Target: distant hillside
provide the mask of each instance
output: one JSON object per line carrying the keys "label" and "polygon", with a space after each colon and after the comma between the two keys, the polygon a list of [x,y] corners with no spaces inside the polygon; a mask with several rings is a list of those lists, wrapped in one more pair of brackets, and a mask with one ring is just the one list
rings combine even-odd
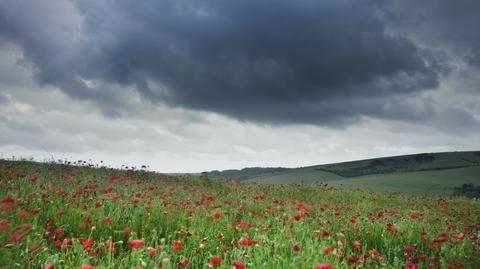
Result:
{"label": "distant hillside", "polygon": [[229,179],[244,180],[255,177],[259,175],[270,175],[288,170],[288,168],[276,167],[278,168],[269,167],[265,168],[259,167],[253,167],[251,168],[246,168],[238,170],[230,169],[232,170],[225,170],[221,171],[215,170],[207,172],[202,172],[201,175],[209,178],[216,179],[222,178],[225,179]]}
{"label": "distant hillside", "polygon": [[325,182],[331,185],[346,188],[365,188],[375,191],[395,191],[414,194],[451,194],[454,188],[466,183],[480,185],[480,151],[460,152],[427,153],[379,158],[339,163],[320,165],[298,168],[248,168],[240,170],[214,171],[203,174],[211,178],[227,178],[243,180],[250,182],[293,183],[299,183],[310,184],[318,182]]}
{"label": "distant hillside", "polygon": [[316,166],[314,169],[333,173],[343,177],[354,177],[366,175],[396,173],[422,171],[442,170],[449,169],[462,168],[480,165],[480,152],[451,152],[449,153],[428,153],[390,157],[340,163]]}

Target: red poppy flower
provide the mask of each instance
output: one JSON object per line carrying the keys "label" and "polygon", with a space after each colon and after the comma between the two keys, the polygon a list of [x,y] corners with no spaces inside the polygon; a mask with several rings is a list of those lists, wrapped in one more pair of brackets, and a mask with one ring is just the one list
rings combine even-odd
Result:
{"label": "red poppy flower", "polygon": [[90,214],[86,216],[83,222],[85,224],[83,225],[88,225],[90,223],[91,219],[91,215]]}
{"label": "red poppy flower", "polygon": [[360,261],[361,260],[361,256],[350,256],[348,259],[348,263],[353,264],[354,264]]}
{"label": "red poppy flower", "polygon": [[84,248],[88,248],[92,246],[94,242],[94,239],[90,237],[90,238],[87,239],[79,238],[79,242],[80,240]]}
{"label": "red poppy flower", "polygon": [[18,227],[11,233],[10,238],[7,242],[10,243],[16,243],[23,239],[31,230],[33,226],[31,224],[25,223],[27,224],[22,224],[22,225]]}
{"label": "red poppy flower", "polygon": [[23,218],[25,217],[29,214],[29,210],[26,208],[16,214],[17,218]]}
{"label": "red poppy flower", "polygon": [[418,268],[418,265],[411,262],[407,262],[407,263],[404,267],[404,269],[414,269]]}
{"label": "red poppy flower", "polygon": [[128,241],[129,245],[133,248],[139,248],[144,245],[144,240],[140,239],[133,239]]}
{"label": "red poppy flower", "polygon": [[129,235],[131,232],[131,228],[129,227],[125,227],[123,230],[123,231],[125,235]]}
{"label": "red poppy flower", "polygon": [[14,201],[14,199],[10,197],[2,197],[4,198],[0,198],[0,203],[4,204],[5,203],[13,203]]}
{"label": "red poppy flower", "polygon": [[245,268],[245,264],[242,261],[238,260],[234,260],[233,259],[232,264],[235,268],[236,269],[243,269]]}
{"label": "red poppy flower", "polygon": [[62,243],[62,249],[65,250],[66,250],[68,246],[72,245],[72,239],[69,237],[68,237],[64,239]]}
{"label": "red poppy flower", "polygon": [[54,269],[54,264],[52,264],[48,263],[50,264],[45,264],[43,267],[43,269]]}
{"label": "red poppy flower", "polygon": [[112,222],[112,218],[108,216],[105,216],[101,218],[101,222],[107,223],[111,223]]}
{"label": "red poppy flower", "polygon": [[219,212],[214,212],[213,215],[214,220],[215,219],[219,219],[220,215]]}
{"label": "red poppy flower", "polygon": [[8,220],[4,219],[2,220],[0,220],[0,232],[2,232],[7,229],[10,225],[10,222]]}
{"label": "red poppy flower", "polygon": [[237,243],[238,245],[243,246],[252,246],[253,244],[253,240],[251,238],[247,237],[242,237]]}
{"label": "red poppy flower", "polygon": [[157,249],[150,247],[148,247],[147,251],[150,256],[152,256],[156,253]]}
{"label": "red poppy flower", "polygon": [[180,249],[182,245],[182,241],[180,240],[176,240],[172,243],[172,247],[174,250],[178,250]]}
{"label": "red poppy flower", "polygon": [[447,238],[443,236],[439,236],[441,237],[435,238],[432,239],[432,243],[442,243],[447,241]]}
{"label": "red poppy flower", "polygon": [[414,219],[415,219],[421,216],[422,214],[417,211],[411,211],[410,213],[410,217]]}
{"label": "red poppy flower", "polygon": [[454,237],[458,239],[462,239],[464,236],[464,234],[462,233],[454,233],[453,232],[452,237]]}
{"label": "red poppy flower", "polygon": [[331,254],[332,248],[329,246],[327,246],[323,248],[323,253],[324,255],[328,255],[330,252]]}
{"label": "red poppy flower", "polygon": [[110,187],[105,188],[103,191],[106,195],[107,194],[112,192],[112,188]]}
{"label": "red poppy flower", "polygon": [[85,264],[83,265],[82,265],[78,268],[81,269],[95,269],[95,266],[89,264]]}
{"label": "red poppy flower", "polygon": [[330,232],[327,230],[323,230],[322,233],[322,237],[329,237],[330,236]]}
{"label": "red poppy flower", "polygon": [[39,249],[40,247],[37,245],[32,245],[29,247],[29,251],[32,252],[33,252]]}
{"label": "red poppy flower", "polygon": [[216,266],[221,264],[222,258],[221,256],[214,256],[210,258],[209,263],[210,266]]}
{"label": "red poppy flower", "polygon": [[332,269],[332,266],[328,263],[320,263],[322,264],[317,264],[315,267],[315,269]]}
{"label": "red poppy flower", "polygon": [[184,266],[188,265],[189,261],[188,258],[182,258],[184,259],[180,260],[179,264],[183,266]]}
{"label": "red poppy flower", "polygon": [[358,241],[354,241],[352,244],[353,247],[355,248],[359,248],[361,245],[362,244]]}

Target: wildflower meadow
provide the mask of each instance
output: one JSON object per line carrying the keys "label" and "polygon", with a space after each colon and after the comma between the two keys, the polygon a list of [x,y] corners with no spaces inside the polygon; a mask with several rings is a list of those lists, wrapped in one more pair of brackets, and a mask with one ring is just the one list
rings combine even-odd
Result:
{"label": "wildflower meadow", "polygon": [[121,170],[41,163],[13,161],[0,161],[0,268],[79,268],[83,269],[102,268],[309,268],[319,269],[340,268],[480,268],[480,203],[471,199],[434,196],[409,196],[396,193],[378,193],[361,190],[343,190],[320,183],[312,185],[288,184],[262,184],[228,180],[213,180],[190,175],[166,175],[134,169]]}

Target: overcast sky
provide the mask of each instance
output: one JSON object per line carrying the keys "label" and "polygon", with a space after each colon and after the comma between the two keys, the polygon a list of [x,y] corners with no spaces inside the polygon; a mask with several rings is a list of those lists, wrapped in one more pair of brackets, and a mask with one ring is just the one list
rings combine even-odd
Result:
{"label": "overcast sky", "polygon": [[394,0],[390,1],[360,0],[148,0],[142,1],[120,0],[0,0],[0,157],[26,157],[102,161],[110,165],[149,165],[151,169],[166,172],[192,172],[253,166],[279,166],[294,167],[383,156],[443,151],[480,150],[480,0]]}

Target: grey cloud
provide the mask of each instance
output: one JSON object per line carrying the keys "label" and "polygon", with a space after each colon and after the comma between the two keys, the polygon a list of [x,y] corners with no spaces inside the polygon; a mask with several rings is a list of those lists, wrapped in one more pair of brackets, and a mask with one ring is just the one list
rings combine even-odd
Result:
{"label": "grey cloud", "polygon": [[20,121],[4,118],[6,117],[0,117],[0,122],[2,122],[5,124],[5,128],[8,129],[21,132],[32,134],[40,134],[44,132],[43,128],[37,124],[33,122],[28,120],[24,121]]}
{"label": "grey cloud", "polygon": [[[423,1],[407,0],[385,1],[384,11],[386,20],[392,28],[400,34],[411,38],[425,45],[456,57],[461,57],[469,64],[480,66],[480,36],[477,32],[480,27],[480,20],[478,15],[480,11],[480,2],[475,0],[460,0],[456,1],[442,0],[427,0]],[[439,52],[437,56],[441,56]]]}
{"label": "grey cloud", "polygon": [[[468,133],[479,129],[478,123],[472,115],[468,113],[464,110],[460,108],[448,108],[444,109],[438,113],[437,121],[437,125],[442,127],[446,129],[451,132],[453,131],[458,133],[459,132]],[[478,127],[472,130],[471,126],[475,126]]]}
{"label": "grey cloud", "polygon": [[8,103],[10,102],[8,101],[10,101],[8,96],[7,95],[0,92],[0,105],[4,105]]}
{"label": "grey cloud", "polygon": [[[193,109],[211,111],[248,121],[272,123],[307,123],[334,126],[348,125],[364,116],[394,119],[421,119],[430,109],[419,103],[415,115],[410,114],[409,104],[402,104],[404,98],[438,86],[441,73],[445,70],[445,60],[428,47],[417,45],[414,37],[402,33],[409,15],[400,4],[387,6],[378,1],[361,0],[235,1],[206,0],[162,1],[86,1],[46,1],[33,9],[31,1],[0,1],[0,39],[13,41],[21,46],[27,59],[36,65],[38,79],[41,83],[55,85],[74,98],[97,101],[108,115],[117,116],[128,110],[125,104],[125,96],[118,92],[128,86],[135,87],[144,99],[154,104],[162,103]],[[97,86],[88,85],[88,80],[101,81]],[[472,24],[479,21],[471,18]],[[390,33],[392,29],[400,34]]]}

